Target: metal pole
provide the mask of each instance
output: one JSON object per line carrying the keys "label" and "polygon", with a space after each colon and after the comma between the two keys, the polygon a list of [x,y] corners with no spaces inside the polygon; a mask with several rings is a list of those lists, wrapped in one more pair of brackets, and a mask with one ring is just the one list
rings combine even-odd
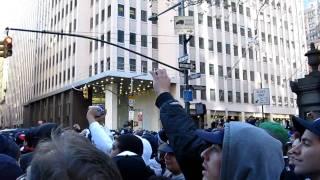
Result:
{"label": "metal pole", "polygon": [[[187,69],[183,71],[184,75],[185,90],[189,90],[189,73]],[[183,35],[183,56],[186,56],[188,54],[187,49],[187,42],[188,42],[186,38],[186,35]],[[184,0],[179,1],[181,2],[179,12],[179,16],[185,16],[184,5]],[[185,110],[187,114],[190,114],[190,102],[185,102]]]}

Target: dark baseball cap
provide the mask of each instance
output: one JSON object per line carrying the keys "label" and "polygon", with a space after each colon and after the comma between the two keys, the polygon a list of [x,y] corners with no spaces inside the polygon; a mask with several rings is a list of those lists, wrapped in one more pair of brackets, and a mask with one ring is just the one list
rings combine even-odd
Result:
{"label": "dark baseball cap", "polygon": [[297,116],[293,116],[294,120],[296,121],[302,126],[306,129],[310,131],[318,136],[320,136],[320,118],[316,119],[313,121],[305,120],[298,117]]}
{"label": "dark baseball cap", "polygon": [[224,130],[222,129],[212,130],[214,131],[210,132],[198,129],[195,133],[196,133],[196,135],[205,141],[213,144],[217,144],[221,145],[223,144]]}
{"label": "dark baseball cap", "polygon": [[174,153],[173,149],[172,148],[169,144],[165,143],[164,143],[160,145],[158,149],[158,151],[160,151],[166,153]]}

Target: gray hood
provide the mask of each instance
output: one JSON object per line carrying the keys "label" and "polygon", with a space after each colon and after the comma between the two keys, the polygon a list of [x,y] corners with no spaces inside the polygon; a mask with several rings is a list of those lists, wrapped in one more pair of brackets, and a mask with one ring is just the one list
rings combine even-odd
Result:
{"label": "gray hood", "polygon": [[284,166],[281,142],[275,139],[262,129],[256,127],[246,123],[240,122],[231,122],[225,124],[222,158],[221,177],[222,180],[257,180],[255,179],[264,180],[275,180],[279,179]]}

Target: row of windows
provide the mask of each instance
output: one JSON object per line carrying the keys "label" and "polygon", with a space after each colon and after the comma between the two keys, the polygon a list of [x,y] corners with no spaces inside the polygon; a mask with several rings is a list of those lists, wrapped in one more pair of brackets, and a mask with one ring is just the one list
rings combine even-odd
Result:
{"label": "row of windows", "polygon": [[[51,2],[52,8],[53,8],[58,5],[58,1],[56,0],[52,0]],[[73,0],[71,0],[70,3],[70,11],[72,11],[73,1]],[[77,0],[74,0],[74,8],[75,7],[77,7]],[[67,9],[69,8],[66,8],[66,15],[67,13]],[[59,0],[59,4],[61,1],[62,0]],[[68,7],[67,5],[66,7]]]}
{"label": "row of windows", "polygon": [[[124,71],[125,61],[124,57],[118,57],[117,60],[117,70],[122,71]],[[129,61],[129,70],[132,72],[136,72],[136,59],[130,58]],[[92,69],[92,65],[89,66],[89,74],[90,78],[94,73],[94,75],[98,74],[98,63],[95,63],[94,65],[94,69]],[[148,61],[144,60],[141,60],[141,72],[144,73],[148,73]],[[100,71],[101,73],[105,71],[104,68],[104,60],[101,60],[100,63]],[[154,70],[158,69],[158,63],[154,62],[152,62],[152,70]],[[106,65],[107,65],[106,69],[107,71],[110,70],[110,58],[107,58],[107,60]]]}
{"label": "row of windows", "polygon": [[[71,0],[70,2],[70,6],[69,4],[66,4],[65,8],[62,8],[61,13],[59,10],[58,13],[53,17],[55,18],[51,18],[51,27],[52,29],[53,25],[55,25],[61,20],[68,15],[69,11],[70,8],[70,13],[72,12],[73,6],[73,1]],[[77,0],[75,0],[74,4],[75,2],[74,7],[78,6],[77,5]],[[54,5],[52,1],[52,3],[52,8]],[[73,20],[75,21],[75,19]],[[75,24],[77,23],[73,23]]]}
{"label": "row of windows", "polygon": [[[243,93],[243,101],[241,101],[241,93],[239,92],[234,92],[236,93],[236,97],[235,101],[234,101],[233,96],[233,91],[227,91],[227,102],[233,103],[235,102],[237,103],[241,103],[241,102],[245,103],[249,103],[249,95],[247,92]],[[210,89],[210,95],[209,93],[210,99],[210,101],[216,101],[218,98],[220,102],[225,102],[225,98],[224,95],[225,91],[220,89],[219,92],[219,96],[220,97],[216,98],[215,89]],[[203,100],[208,100],[207,97],[206,89],[200,91],[200,99]],[[184,86],[180,86],[180,98],[183,98],[183,94]],[[280,95],[278,98],[278,105],[281,106],[282,106],[282,98]],[[272,105],[276,105],[276,96],[272,96]],[[285,106],[289,106],[288,103],[288,97],[285,97],[284,100],[284,104]],[[193,92],[193,99],[197,99],[197,95],[196,90],[192,90]],[[294,105],[294,99],[292,98],[290,98],[290,103],[292,108]],[[253,93],[251,93],[251,104],[254,104],[254,100]]]}
{"label": "row of windows", "polygon": [[40,87],[42,88],[41,91],[43,91],[51,88],[58,85],[58,82],[60,85],[63,81],[63,84],[66,80],[70,80],[71,76],[73,79],[75,76],[75,66],[72,66],[72,69],[68,68],[67,71],[65,69],[64,71],[59,73],[59,77],[57,73],[56,75],[41,82],[36,84],[35,87],[35,91],[39,89]]}
{"label": "row of windows", "polygon": [[[118,16],[123,17],[125,16],[124,11],[125,13],[124,8],[125,8],[124,5],[120,4],[118,4]],[[130,7],[129,10],[129,15],[130,19],[136,19],[136,8],[132,7]],[[147,11],[143,10],[141,10],[141,21],[146,22],[147,22]],[[152,21],[152,24],[157,24],[157,21]],[[152,15],[157,15],[154,13],[152,13]]]}

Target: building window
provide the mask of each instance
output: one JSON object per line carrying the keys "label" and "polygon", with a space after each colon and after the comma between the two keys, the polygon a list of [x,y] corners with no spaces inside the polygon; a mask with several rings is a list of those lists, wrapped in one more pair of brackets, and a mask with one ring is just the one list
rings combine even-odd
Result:
{"label": "building window", "polygon": [[210,99],[211,101],[215,101],[216,100],[215,95],[215,89],[210,89]]}
{"label": "building window", "polygon": [[129,40],[131,45],[136,45],[136,34],[134,33],[130,33],[130,40]]}
{"label": "building window", "polygon": [[224,102],[224,90],[219,90],[219,100],[220,102]]}
{"label": "building window", "polygon": [[76,76],[75,75],[75,66],[72,66],[72,77]]}
{"label": "building window", "polygon": [[123,72],[124,68],[124,57],[118,57],[117,60],[117,68],[118,70],[122,70]]}
{"label": "building window", "polygon": [[73,42],[73,54],[75,54],[76,50],[76,44],[77,43]]}
{"label": "building window", "polygon": [[267,85],[268,83],[268,74],[264,74],[264,79],[266,83]]}
{"label": "building window", "polygon": [[190,61],[190,64],[193,64],[195,68],[190,70],[192,72],[196,72],[196,65],[195,61]]}
{"label": "building window", "polygon": [[124,17],[124,5],[118,4],[118,16],[120,16]]}
{"label": "building window", "polygon": [[152,48],[154,49],[158,49],[158,38],[154,37],[152,37]]}
{"label": "building window", "polygon": [[223,73],[224,75],[223,70],[223,66],[220,66],[219,64],[218,69],[218,75],[219,77],[223,77]]}
{"label": "building window", "polygon": [[99,41],[95,41],[95,50],[97,50],[99,45]]}
{"label": "building window", "polygon": [[240,32],[241,36],[245,36],[245,29],[242,27],[240,27]]}
{"label": "building window", "polygon": [[248,37],[251,38],[252,38],[252,33],[251,28],[248,28]]}
{"label": "building window", "polygon": [[154,71],[158,69],[158,65],[159,66],[157,62],[152,62],[152,71]]}
{"label": "building window", "polygon": [[90,20],[90,29],[94,28],[93,27],[93,17],[91,17]]}
{"label": "building window", "polygon": [[204,89],[200,91],[201,95],[200,93],[201,97],[201,100],[206,100],[207,99],[206,96],[206,89]]}
{"label": "building window", "polygon": [[[68,48],[68,57],[72,56],[71,55],[71,45],[69,45]],[[51,65],[51,64],[50,63],[50,65]]]}
{"label": "building window", "polygon": [[130,70],[131,72],[135,72],[136,70],[136,59],[130,59],[129,62],[130,66]]}
{"label": "building window", "polygon": [[225,26],[225,31],[228,32],[229,32],[229,22],[227,21],[224,22]]}
{"label": "building window", "polygon": [[109,5],[107,9],[108,9],[107,16],[107,17],[111,17],[111,5]]}
{"label": "building window", "polygon": [[205,62],[200,62],[200,72],[201,74],[205,74]]}
{"label": "building window", "polygon": [[67,80],[70,80],[70,68],[68,68],[67,73]]}
{"label": "building window", "polygon": [[226,54],[230,54],[229,55],[231,54],[230,49],[230,44],[226,44]]}
{"label": "building window", "polygon": [[[152,24],[157,24],[157,21],[152,21]],[[157,14],[156,13],[152,13],[152,16],[157,16]]]}
{"label": "building window", "polygon": [[217,51],[220,53],[222,53],[222,43],[221,42],[217,42]]}
{"label": "building window", "polygon": [[233,102],[233,100],[232,91],[228,91],[228,102]]}
{"label": "building window", "polygon": [[237,34],[237,24],[233,24],[233,33],[236,34]]}
{"label": "building window", "polygon": [[199,37],[199,47],[200,49],[204,49],[204,42],[203,38]]}
{"label": "building window", "polygon": [[207,21],[208,27],[212,27],[212,17],[211,16],[207,16]]}
{"label": "building window", "polygon": [[250,46],[249,51],[249,59],[253,59],[253,50]]}
{"label": "building window", "polygon": [[241,103],[241,96],[240,92],[236,92],[236,103]]}
{"label": "building window", "polygon": [[248,7],[246,7],[246,13],[249,18],[251,16],[250,12],[250,8]]}
{"label": "building window", "polygon": [[195,45],[195,43],[194,39],[196,38],[191,38],[189,42],[189,46],[192,47],[196,46]]}
{"label": "building window", "polygon": [[240,79],[239,73],[239,69],[237,68],[235,68],[235,79]]}
{"label": "building window", "polygon": [[132,19],[136,19],[136,9],[132,7],[130,7],[130,18]]}
{"label": "building window", "polygon": [[95,63],[94,66],[94,74],[96,75],[98,72],[98,63]]}
{"label": "building window", "polygon": [[221,19],[217,18],[219,19],[216,19],[216,29],[221,29]]}
{"label": "building window", "polygon": [[194,12],[190,10],[188,12],[188,16],[194,16]]}
{"label": "building window", "polygon": [[92,65],[90,65],[89,68],[89,77],[93,76],[92,75]]}
{"label": "building window", "polygon": [[238,56],[238,46],[236,45],[234,45],[234,56]]}
{"label": "building window", "polygon": [[107,58],[106,66],[106,70],[110,70],[110,57]]}
{"label": "building window", "polygon": [[198,14],[198,24],[202,24],[203,22],[203,14]]}
{"label": "building window", "polygon": [[123,43],[124,43],[124,31],[120,30],[118,30],[118,42]]}
{"label": "building window", "polygon": [[236,13],[236,3],[235,2],[231,2],[231,6],[232,12]]}
{"label": "building window", "polygon": [[248,103],[249,102],[248,97],[248,93],[244,93],[244,103]]}
{"label": "building window", "polygon": [[147,11],[141,10],[141,21],[146,22],[147,22]]}
{"label": "building window", "polygon": [[147,73],[148,71],[148,69],[147,64],[148,66],[147,61],[142,60],[141,63],[141,72],[143,73]]}
{"label": "building window", "polygon": [[99,14],[96,14],[95,19],[95,25],[97,26],[99,23]]}
{"label": "building window", "polygon": [[231,67],[227,67],[227,76],[228,78],[232,78],[232,72]]}
{"label": "building window", "polygon": [[242,58],[246,58],[246,49],[244,48],[241,49],[242,57]]}
{"label": "building window", "polygon": [[143,47],[147,47],[147,35],[141,35],[141,46]]}
{"label": "building window", "polygon": [[243,80],[247,80],[247,70],[243,70]]}
{"label": "building window", "polygon": [[[102,34],[100,39],[103,41],[104,41],[104,34]],[[101,47],[104,47],[104,42],[101,42]]]}
{"label": "building window", "polygon": [[250,71],[250,79],[251,81],[255,81],[254,72],[255,71]]}
{"label": "building window", "polygon": [[100,71],[101,73],[104,72],[104,60],[101,60],[100,63]]}
{"label": "building window", "polygon": [[108,31],[107,34],[107,42],[111,42],[111,31]]}
{"label": "building window", "polygon": [[214,75],[214,64],[209,64],[209,75]]}
{"label": "building window", "polygon": [[213,51],[214,49],[213,44],[213,40],[208,40],[208,44],[209,48],[208,46],[209,51]]}
{"label": "building window", "polygon": [[243,14],[243,5],[239,3],[239,14]]}
{"label": "building window", "polygon": [[104,22],[105,18],[105,10],[104,8],[101,12],[101,22]]}
{"label": "building window", "polygon": [[261,32],[261,38],[264,43],[266,39],[265,34],[264,32]]}

